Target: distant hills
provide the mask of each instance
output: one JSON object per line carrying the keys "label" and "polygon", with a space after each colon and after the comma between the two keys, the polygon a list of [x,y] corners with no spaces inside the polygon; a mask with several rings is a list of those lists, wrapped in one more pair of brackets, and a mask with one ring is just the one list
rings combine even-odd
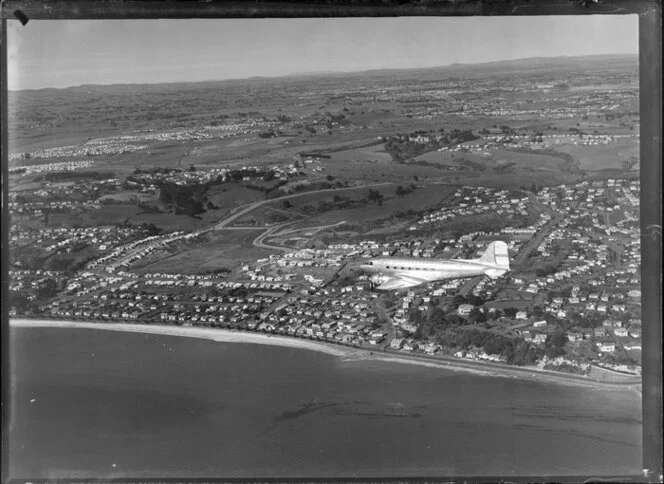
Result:
{"label": "distant hills", "polygon": [[443,66],[393,69],[389,68],[347,72],[327,71],[296,73],[283,76],[271,77],[255,76],[251,78],[144,84],[86,84],[63,88],[48,88],[25,90],[20,92],[35,91],[71,91],[142,92],[152,89],[157,85],[163,90],[204,87],[220,87],[226,85],[251,84],[259,85],[288,82],[294,80],[329,78],[353,78],[364,77],[375,80],[389,77],[395,80],[417,77],[423,80],[437,80],[461,76],[468,78],[490,75],[507,77],[525,73],[559,74],[565,72],[599,72],[607,70],[633,70],[638,73],[639,54],[612,54],[604,55],[523,58],[511,60],[502,60],[475,64],[457,63]]}
{"label": "distant hills", "polygon": [[427,74],[446,77],[454,77],[459,74],[466,76],[474,73],[481,74],[492,73],[509,75],[515,71],[531,72],[540,71],[560,72],[565,70],[574,71],[602,70],[607,69],[638,69],[639,54],[612,54],[606,55],[572,56],[524,58],[511,60],[503,60],[481,63],[458,63],[441,66],[414,68],[392,69],[379,69],[363,71],[312,73],[293,74],[289,77],[316,77],[325,76],[330,77],[347,76],[345,77],[392,75],[401,76],[408,73]]}

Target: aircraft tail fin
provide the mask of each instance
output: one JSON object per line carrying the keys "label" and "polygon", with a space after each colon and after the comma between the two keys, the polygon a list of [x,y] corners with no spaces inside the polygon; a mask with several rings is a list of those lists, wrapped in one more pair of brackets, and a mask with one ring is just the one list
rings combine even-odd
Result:
{"label": "aircraft tail fin", "polygon": [[475,260],[479,262],[492,265],[497,269],[499,269],[502,274],[510,270],[509,258],[507,244],[502,241],[493,241],[487,248],[480,258]]}

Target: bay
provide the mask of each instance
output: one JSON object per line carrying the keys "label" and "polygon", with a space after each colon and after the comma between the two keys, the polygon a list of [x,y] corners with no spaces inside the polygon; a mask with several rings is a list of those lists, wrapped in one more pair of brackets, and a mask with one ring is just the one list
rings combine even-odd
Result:
{"label": "bay", "polygon": [[640,396],[633,391],[575,386],[511,378],[494,377],[393,362],[344,358],[305,349],[242,343],[225,343],[173,336],[84,329],[10,328],[11,388],[9,431],[9,475],[15,478],[94,477],[255,477],[470,476],[489,475],[520,476],[638,474],[641,467],[641,421]]}

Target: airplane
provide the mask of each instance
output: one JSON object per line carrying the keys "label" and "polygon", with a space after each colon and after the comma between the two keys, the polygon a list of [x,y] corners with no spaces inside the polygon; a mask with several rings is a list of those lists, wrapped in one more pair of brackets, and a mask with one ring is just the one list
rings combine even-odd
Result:
{"label": "airplane", "polygon": [[497,278],[510,271],[507,243],[500,241],[493,241],[479,258],[466,260],[462,259],[435,259],[413,258],[383,257],[373,258],[360,266],[360,270],[374,275],[370,278],[373,284],[380,284],[375,289],[382,290],[394,290],[416,286],[429,282],[450,279],[468,278],[479,276],[487,276],[493,279]]}

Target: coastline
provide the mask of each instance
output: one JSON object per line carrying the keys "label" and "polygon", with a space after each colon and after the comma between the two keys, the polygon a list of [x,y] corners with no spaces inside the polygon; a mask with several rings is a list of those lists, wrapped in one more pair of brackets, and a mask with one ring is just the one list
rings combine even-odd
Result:
{"label": "coastline", "polygon": [[458,371],[491,377],[503,377],[550,383],[609,389],[633,390],[641,395],[640,382],[627,383],[615,383],[600,381],[581,376],[527,367],[511,367],[490,363],[443,358],[433,358],[422,355],[402,354],[384,351],[380,349],[359,348],[293,337],[220,328],[203,328],[166,325],[106,322],[84,322],[65,320],[9,318],[9,327],[84,329],[90,329],[151,334],[202,339],[225,343],[237,343],[258,344],[287,347],[321,352],[338,358],[343,361],[380,361],[440,368],[449,371]]}

